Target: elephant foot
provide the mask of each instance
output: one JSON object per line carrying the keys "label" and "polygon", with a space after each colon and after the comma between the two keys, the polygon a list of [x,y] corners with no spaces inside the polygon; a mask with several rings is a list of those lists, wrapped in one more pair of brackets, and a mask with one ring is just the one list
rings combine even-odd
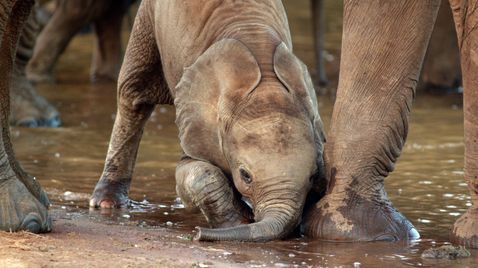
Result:
{"label": "elephant foot", "polygon": [[128,197],[128,192],[131,179],[112,180],[101,178],[96,185],[92,195],[90,199],[89,206],[95,208],[105,208],[107,209],[124,207],[128,205],[130,201]]}
{"label": "elephant foot", "polygon": [[37,233],[50,232],[52,227],[51,219],[48,215],[48,210],[46,206],[30,193],[30,191],[18,180],[14,178],[10,178],[0,182],[0,230],[7,231],[27,231]]}
{"label": "elephant foot", "polygon": [[418,239],[420,236],[416,229],[406,218],[393,207],[390,201],[385,198],[378,200],[368,200],[358,195],[334,196],[331,193],[320,200],[317,204],[306,211],[302,229],[307,236],[323,240],[342,242],[364,241],[387,241],[410,240]]}
{"label": "elephant foot", "polygon": [[471,208],[467,211],[455,222],[451,236],[451,241],[459,245],[462,245],[468,248],[478,249],[478,208],[474,207],[476,208]]}
{"label": "elephant foot", "polygon": [[61,123],[60,117],[58,112],[54,106],[50,104],[47,100],[38,94],[33,86],[25,77],[20,75],[14,77],[11,93],[11,110],[10,123],[13,125],[25,127],[58,127]]}

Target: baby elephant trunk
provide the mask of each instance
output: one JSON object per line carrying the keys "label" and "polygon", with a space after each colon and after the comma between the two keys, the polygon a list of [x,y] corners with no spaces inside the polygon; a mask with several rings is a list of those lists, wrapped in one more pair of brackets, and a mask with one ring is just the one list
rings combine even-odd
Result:
{"label": "baby elephant trunk", "polygon": [[265,242],[282,238],[292,231],[297,226],[302,210],[301,200],[296,200],[294,205],[299,203],[297,207],[288,205],[270,210],[271,209],[264,210],[263,217],[260,217],[260,220],[254,223],[232,227],[215,229],[201,228],[197,226],[197,234],[194,239],[201,241],[233,241],[256,242]]}

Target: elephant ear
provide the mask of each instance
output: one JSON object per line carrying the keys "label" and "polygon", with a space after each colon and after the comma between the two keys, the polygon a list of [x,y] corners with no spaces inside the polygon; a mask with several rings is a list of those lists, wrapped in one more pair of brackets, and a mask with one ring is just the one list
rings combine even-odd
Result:
{"label": "elephant ear", "polygon": [[217,42],[207,49],[190,67],[186,68],[180,81],[175,89],[176,123],[179,129],[179,137],[181,146],[185,154],[193,158],[208,161],[224,169],[228,167],[223,155],[220,134],[222,119],[231,117],[235,106],[252,91],[256,88],[261,78],[260,70],[256,59],[247,47],[237,40],[231,39],[224,39]]}
{"label": "elephant ear", "polygon": [[321,144],[325,142],[325,134],[322,121],[318,111],[318,106],[317,99],[312,81],[306,65],[293,54],[288,48],[284,42],[283,42],[277,46],[274,56],[274,70],[278,78],[291,94],[295,95],[303,105],[313,120]]}
{"label": "elephant ear", "polygon": [[287,48],[286,44],[283,42],[277,46],[274,56],[274,70],[277,76],[291,94],[295,95],[303,105],[313,120],[313,125],[315,126],[316,140],[317,147],[320,153],[317,163],[318,167],[318,172],[314,177],[313,189],[317,192],[322,192],[324,188],[325,176],[325,166],[323,158],[323,147],[326,140],[323,123],[318,111],[318,104],[317,99],[312,81],[306,65],[301,61]]}

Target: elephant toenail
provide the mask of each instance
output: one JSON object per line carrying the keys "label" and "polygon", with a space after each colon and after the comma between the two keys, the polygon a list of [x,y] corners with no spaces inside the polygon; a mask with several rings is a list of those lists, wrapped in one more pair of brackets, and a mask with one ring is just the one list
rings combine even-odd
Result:
{"label": "elephant toenail", "polygon": [[41,231],[41,221],[39,216],[35,213],[29,213],[25,218],[23,221],[21,227],[20,225],[20,229],[34,233],[40,233]]}
{"label": "elephant toenail", "polygon": [[109,208],[114,208],[116,204],[115,203],[114,201],[110,200],[102,200],[100,203],[100,207],[102,208],[111,209]]}

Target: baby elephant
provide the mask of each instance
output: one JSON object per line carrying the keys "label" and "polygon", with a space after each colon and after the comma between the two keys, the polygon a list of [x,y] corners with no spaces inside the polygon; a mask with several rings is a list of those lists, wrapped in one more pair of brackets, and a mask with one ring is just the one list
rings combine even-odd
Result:
{"label": "baby elephant", "polygon": [[[106,208],[125,206],[139,143],[145,123],[156,104],[174,104],[176,108],[176,119],[183,156],[176,170],[177,192],[187,206],[201,209],[212,229],[198,228],[197,240],[211,240],[265,241],[282,238],[292,231],[299,223],[307,194],[316,180],[320,180],[323,167],[322,156],[324,137],[313,86],[307,68],[293,53],[287,18],[281,1],[185,0],[171,0],[165,1],[143,0],[139,9],[120,75],[118,90],[118,110],[104,171],[90,200],[90,206]],[[253,211],[242,200],[248,200]]]}

